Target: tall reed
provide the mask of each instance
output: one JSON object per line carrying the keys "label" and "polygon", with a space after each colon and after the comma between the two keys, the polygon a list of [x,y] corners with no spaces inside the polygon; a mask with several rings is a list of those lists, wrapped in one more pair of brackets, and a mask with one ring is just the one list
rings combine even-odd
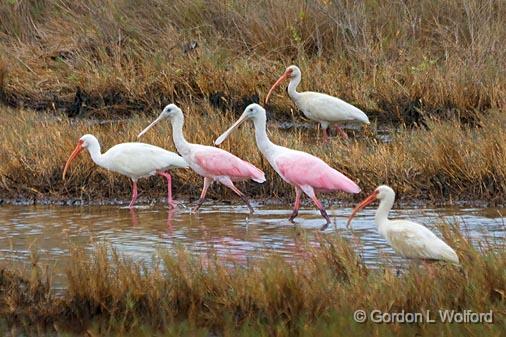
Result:
{"label": "tall reed", "polygon": [[[114,1],[81,0],[77,1],[11,0],[0,3],[0,75],[0,89],[2,101],[12,105],[46,109],[63,108],[73,113],[101,116],[158,108],[163,103],[190,99],[203,102],[219,92],[227,109],[243,97],[264,96],[273,80],[291,63],[299,64],[303,71],[303,87],[338,95],[370,113],[403,121],[405,112],[418,101],[424,109],[441,118],[452,115],[470,118],[478,111],[505,107],[506,70],[506,35],[503,22],[506,6],[502,0],[389,1],[323,1],[319,0],[205,1],[122,0]],[[285,113],[289,108],[287,96],[277,95],[272,102]],[[80,88],[82,109],[71,108],[77,87]]]}
{"label": "tall reed", "polygon": [[[358,182],[366,193],[381,184],[390,184],[402,199],[452,202],[457,199],[485,200],[490,204],[502,204],[506,195],[506,119],[504,113],[498,112],[483,118],[479,128],[462,127],[459,121],[452,119],[445,121],[427,121],[431,130],[416,130],[402,129],[392,132],[390,141],[382,141],[373,130],[360,132],[354,141],[342,142],[338,139],[325,146],[312,137],[314,130],[292,129],[287,131],[276,128],[275,122],[269,122],[270,137],[275,143],[314,154]],[[96,134],[104,150],[117,143],[137,140],[136,135],[155,117],[140,115],[130,119],[101,122],[86,120],[69,120],[61,115],[51,116],[26,110],[0,109],[0,120],[3,125],[13,125],[0,133],[0,193],[5,198],[18,198],[63,200],[79,198],[93,202],[115,197],[127,200],[130,193],[130,183],[127,178],[106,171],[95,166],[86,152],[70,168],[68,179],[64,181],[61,176],[64,163],[80,137],[87,133]],[[267,181],[263,184],[248,182],[243,188],[254,198],[279,198],[290,201],[293,190],[275,173],[256,148],[252,125],[245,125],[221,147],[255,164],[266,172]],[[235,115],[222,113],[208,106],[204,108],[182,104],[186,116],[185,133],[189,141],[209,145],[236,119]],[[202,178],[189,170],[174,170],[174,190],[178,197],[197,198],[202,185]],[[169,123],[165,121],[140,140],[174,150]],[[160,178],[140,180],[140,191],[149,198],[163,197],[166,188]],[[215,185],[210,191],[210,196],[235,199],[230,193]],[[332,194],[325,196],[333,200],[356,201],[361,195]]]}
{"label": "tall reed", "polygon": [[[491,246],[483,241],[480,249],[474,248],[458,228],[458,224],[441,224],[440,228],[446,240],[459,254],[462,266],[455,266],[442,264],[433,266],[434,270],[431,274],[421,265],[413,263],[397,277],[395,267],[385,264],[376,269],[367,269],[350,244],[336,235],[316,235],[317,246],[300,243],[301,257],[293,262],[288,262],[275,253],[247,264],[232,264],[213,252],[202,255],[192,255],[181,249],[174,252],[160,251],[158,257],[149,262],[136,262],[121,256],[106,245],[100,245],[90,254],[79,248],[74,248],[66,271],[67,289],[59,296],[54,295],[38,263],[32,267],[32,277],[28,279],[3,269],[0,276],[0,319],[7,320],[9,325],[30,330],[37,326],[66,331],[89,331],[90,335],[109,335],[153,331],[165,332],[169,335],[180,328],[189,335],[248,336],[318,336],[353,335],[374,334],[383,336],[398,335],[405,336],[412,335],[429,336],[443,332],[447,336],[474,335],[499,336],[504,329],[505,292],[506,284],[504,242]],[[352,312],[359,309],[367,311],[378,310],[385,312],[431,312],[435,317],[440,309],[481,312],[493,311],[495,319],[493,324],[393,324],[355,323]],[[40,270],[33,275],[34,268]]]}

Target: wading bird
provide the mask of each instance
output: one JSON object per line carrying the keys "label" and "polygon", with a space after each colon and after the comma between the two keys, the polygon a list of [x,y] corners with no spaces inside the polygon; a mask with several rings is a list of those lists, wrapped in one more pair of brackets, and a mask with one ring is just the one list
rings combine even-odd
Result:
{"label": "wading bird", "polygon": [[133,207],[137,198],[137,179],[150,176],[157,174],[167,179],[168,191],[167,201],[169,206],[174,208],[175,204],[172,199],[171,175],[166,171],[176,168],[189,168],[188,163],[180,156],[174,153],[152,145],[143,143],[124,143],[115,145],[102,155],[100,145],[95,135],[86,134],[80,138],[76,147],[66,162],[63,174],[63,180],[71,163],[79,154],[82,150],[87,149],[92,159],[97,165],[106,169],[129,177],[132,181],[132,197],[129,207]]}
{"label": "wading bird", "polygon": [[231,132],[247,119],[251,119],[254,124],[257,147],[273,168],[285,181],[294,187],[296,195],[293,212],[289,219],[292,223],[298,214],[302,192],[311,198],[320,211],[321,215],[325,218],[326,222],[320,229],[325,230],[331,222],[329,217],[326,211],[316,195],[317,192],[321,192],[344,191],[350,193],[359,193],[360,189],[357,184],[341,173],[332,168],[319,158],[304,152],[294,150],[274,144],[269,140],[266,130],[266,110],[257,104],[250,104],[244,111],[239,120],[220,136],[215,142],[216,146],[220,144],[229,136]]}
{"label": "wading bird", "polygon": [[181,109],[174,104],[169,104],[163,110],[159,117],[141,132],[137,137],[140,137],[156,124],[164,119],[169,119],[172,125],[173,141],[177,150],[188,163],[191,168],[198,174],[204,178],[204,184],[201,195],[193,211],[198,210],[204,201],[209,186],[215,181],[220,183],[234,191],[247,205],[252,214],[254,211],[245,195],[235,186],[233,182],[251,179],[256,182],[261,183],[265,182],[265,177],[264,173],[253,165],[241,159],[226,151],[216,147],[197,144],[188,143],[184,137],[183,132],[184,117]]}
{"label": "wading bird", "polygon": [[370,124],[368,117],[364,112],[352,105],[338,98],[326,94],[315,92],[297,92],[296,90],[301,80],[301,71],[297,66],[293,65],[286,68],[283,74],[273,85],[269,91],[265,101],[266,105],[274,89],[287,79],[291,79],[288,86],[288,94],[299,110],[301,110],[306,117],[319,123],[323,130],[324,141],[328,142],[328,127],[334,123],[336,130],[344,139],[349,138],[337,123],[344,121],[358,121],[365,124]]}
{"label": "wading bird", "polygon": [[406,220],[388,220],[388,214],[394,204],[395,196],[394,190],[385,184],[376,188],[374,192],[356,206],[349,218],[347,225],[349,227],[354,216],[362,209],[376,200],[380,201],[375,217],[375,221],[378,227],[378,231],[387,241],[398,254],[407,258],[426,260],[441,260],[459,264],[459,259],[455,251],[426,227],[420,224]]}

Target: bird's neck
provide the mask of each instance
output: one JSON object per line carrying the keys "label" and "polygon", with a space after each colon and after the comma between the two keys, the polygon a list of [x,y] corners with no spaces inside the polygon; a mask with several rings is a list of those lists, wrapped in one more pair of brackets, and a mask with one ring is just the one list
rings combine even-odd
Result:
{"label": "bird's neck", "polygon": [[172,127],[173,141],[176,148],[178,152],[182,155],[187,154],[190,150],[190,145],[186,140],[183,133],[184,117],[181,115],[174,117],[171,121]]}
{"label": "bird's neck", "polygon": [[264,115],[253,120],[255,128],[255,137],[257,145],[260,151],[265,157],[269,158],[274,151],[275,146],[268,137],[266,129],[266,118]]}
{"label": "bird's neck", "polygon": [[87,149],[94,163],[100,166],[104,167],[106,166],[103,160],[103,156],[101,152],[101,148],[99,143],[97,141],[96,143],[92,143],[88,145]]}
{"label": "bird's neck", "polygon": [[291,79],[288,86],[288,93],[291,98],[295,101],[298,101],[300,97],[300,93],[296,90],[301,81],[301,76],[296,76]]}
{"label": "bird's neck", "polygon": [[389,195],[388,195],[383,199],[381,200],[378,208],[375,215],[375,221],[377,225],[380,232],[382,231],[382,230],[388,222],[388,215],[390,210],[392,209],[394,201],[394,197]]}

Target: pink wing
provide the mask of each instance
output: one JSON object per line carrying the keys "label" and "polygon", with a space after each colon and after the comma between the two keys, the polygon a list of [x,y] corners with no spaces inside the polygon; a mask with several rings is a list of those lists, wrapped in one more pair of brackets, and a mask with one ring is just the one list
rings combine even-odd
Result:
{"label": "pink wing", "polygon": [[314,189],[322,191],[330,191],[341,190],[350,193],[358,193],[361,191],[357,184],[343,174],[332,168],[319,158],[303,152],[294,151],[287,155],[279,156],[276,160],[276,164],[281,175],[284,180],[293,185],[301,186],[306,185],[312,186]]}
{"label": "pink wing", "polygon": [[211,147],[207,147],[196,152],[194,156],[196,163],[212,175],[217,176],[228,176],[233,180],[238,180],[251,179],[262,184],[265,180],[265,176],[263,172],[250,163],[245,161],[222,149]]}

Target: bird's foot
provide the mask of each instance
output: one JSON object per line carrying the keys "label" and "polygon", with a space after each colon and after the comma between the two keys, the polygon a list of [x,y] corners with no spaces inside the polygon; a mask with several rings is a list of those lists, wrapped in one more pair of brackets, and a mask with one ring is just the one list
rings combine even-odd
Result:
{"label": "bird's foot", "polygon": [[176,206],[177,206],[183,209],[187,209],[190,207],[187,207],[184,203],[180,202],[176,202]]}
{"label": "bird's foot", "polygon": [[298,214],[298,210],[295,210],[291,213],[293,214],[289,217],[289,221],[294,224],[295,224],[295,223],[294,219],[296,218]]}
{"label": "bird's foot", "polygon": [[326,211],[323,207],[319,209],[322,216],[326,221],[326,222],[320,229],[320,231],[322,231],[326,230],[331,222],[330,218],[327,213]]}
{"label": "bird's foot", "polygon": [[200,208],[204,201],[203,197],[202,199],[201,197],[197,202],[197,203],[194,208],[191,209],[191,213],[197,213],[197,212]]}
{"label": "bird's foot", "polygon": [[244,202],[248,208],[249,209],[249,213],[250,215],[254,214],[254,210],[249,201],[239,190],[238,196],[239,194],[239,196]]}
{"label": "bird's foot", "polygon": [[325,231],[328,227],[330,223],[331,222],[328,222],[324,224],[320,229],[320,231]]}

